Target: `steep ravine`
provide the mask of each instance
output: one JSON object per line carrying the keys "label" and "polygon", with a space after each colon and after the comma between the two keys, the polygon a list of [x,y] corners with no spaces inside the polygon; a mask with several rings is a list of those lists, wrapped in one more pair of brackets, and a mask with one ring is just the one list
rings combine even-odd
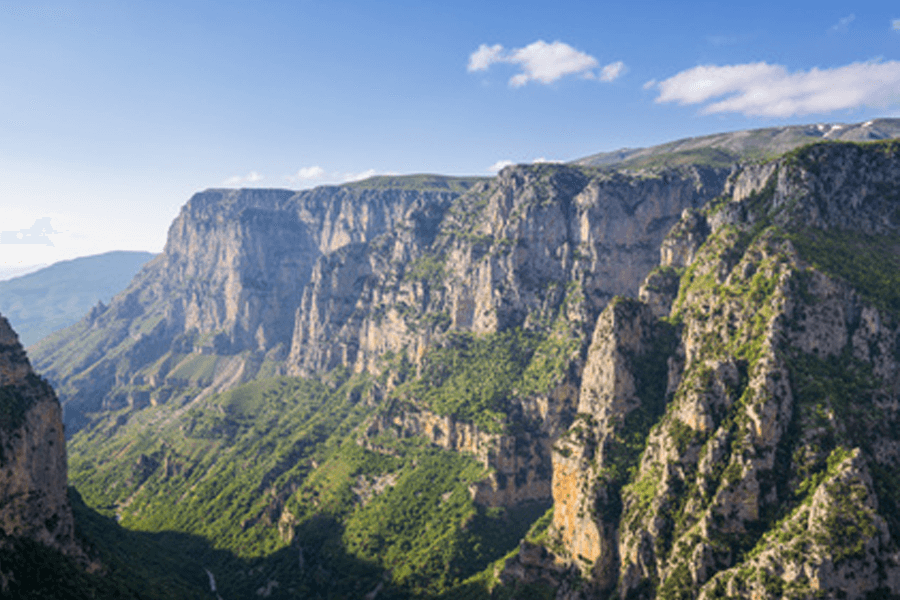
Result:
{"label": "steep ravine", "polygon": [[[552,164],[511,167],[483,182],[430,179],[425,189],[412,189],[400,177],[389,182],[307,191],[210,191],[193,197],[173,225],[166,251],[109,305],[36,349],[61,390],[74,429],[73,470],[84,496],[132,528],[197,535],[244,562],[215,570],[219,593],[262,589],[277,597],[347,590],[400,598],[462,593],[518,597],[595,598],[874,598],[900,595],[898,393],[900,389],[900,147],[890,143],[812,145],[772,161],[719,170],[692,166],[632,173]],[[554,507],[528,531],[551,499]]]}

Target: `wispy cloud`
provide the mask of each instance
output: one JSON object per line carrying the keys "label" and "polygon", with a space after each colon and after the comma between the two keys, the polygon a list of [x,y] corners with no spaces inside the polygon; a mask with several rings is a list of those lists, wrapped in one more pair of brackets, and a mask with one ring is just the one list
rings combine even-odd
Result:
{"label": "wispy cloud", "polygon": [[[496,173],[506,167],[518,164],[529,164],[529,161],[523,161],[522,163],[518,163],[505,159],[503,160],[499,160],[489,167],[488,166],[487,172]],[[543,164],[547,163],[552,164],[559,164],[563,161],[552,159],[548,159],[544,157],[538,157],[530,161],[530,164]]]}
{"label": "wispy cloud", "polygon": [[623,74],[627,69],[622,61],[618,61],[604,66],[601,70],[600,79],[603,81],[609,82],[613,81]]}
{"label": "wispy cloud", "polygon": [[483,43],[477,50],[470,55],[468,67],[469,72],[485,70],[492,64],[496,62],[505,62],[504,57],[504,51],[503,46],[499,44],[491,46]]}
{"label": "wispy cloud", "polygon": [[305,187],[326,184],[343,183],[357,181],[378,175],[395,175],[398,173],[392,172],[379,172],[374,169],[369,169],[359,172],[330,172],[318,165],[300,168],[295,174],[284,177],[289,183],[300,185]]}
{"label": "wispy cloud", "polygon": [[374,169],[370,169],[356,173],[344,173],[337,176],[341,182],[349,182],[362,180],[379,175],[395,175],[398,173],[390,172],[380,173]]}
{"label": "wispy cloud", "polygon": [[294,180],[298,181],[317,180],[322,178],[325,176],[325,172],[323,168],[317,165],[313,166],[303,167],[298,170],[296,174],[291,177]]}
{"label": "wispy cloud", "polygon": [[489,167],[488,167],[487,171],[492,173],[496,173],[508,166],[515,164],[513,161],[505,159],[499,160]]}
{"label": "wispy cloud", "polygon": [[513,87],[521,87],[530,82],[549,84],[569,75],[580,75],[585,78],[612,81],[625,72],[625,66],[621,61],[612,63],[602,68],[599,76],[594,70],[600,62],[594,57],[560,41],[549,43],[539,40],[525,47],[506,50],[501,44],[491,45],[483,44],[469,56],[468,72],[485,71],[493,64],[502,63],[517,65],[522,70],[510,78],[509,85]]}
{"label": "wispy cloud", "polygon": [[829,32],[842,32],[846,31],[848,27],[855,19],[855,14],[851,14],[842,18],[835,24],[829,28]]}
{"label": "wispy cloud", "polygon": [[251,172],[243,176],[234,176],[227,179],[222,184],[231,187],[241,186],[245,185],[258,183],[264,179],[264,176],[252,170]]}
{"label": "wispy cloud", "polygon": [[782,65],[770,65],[764,62],[724,66],[699,66],[681,72],[652,86],[660,90],[656,102],[676,102],[683,105],[704,104],[702,113],[739,113],[750,116],[781,117],[822,113],[866,106],[883,108],[900,103],[900,61],[869,61],[828,69],[814,69],[791,73]]}
{"label": "wispy cloud", "polygon": [[891,23],[891,26],[892,30],[896,31],[900,31],[900,19],[893,19]]}

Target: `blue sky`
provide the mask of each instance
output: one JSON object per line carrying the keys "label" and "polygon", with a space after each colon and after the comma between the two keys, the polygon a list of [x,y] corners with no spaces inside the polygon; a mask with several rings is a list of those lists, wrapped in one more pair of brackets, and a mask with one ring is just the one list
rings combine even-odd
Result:
{"label": "blue sky", "polygon": [[570,160],[601,151],[642,146],[719,131],[815,122],[857,122],[880,116],[900,116],[900,5],[885,2],[621,3],[587,2],[353,2],[333,1],[24,2],[0,0],[0,229],[29,228],[36,218],[52,216],[54,246],[0,244],[0,267],[44,263],[116,249],[162,250],[168,225],[193,192],[211,187],[246,186],[301,188],[379,173],[487,174],[505,161]]}

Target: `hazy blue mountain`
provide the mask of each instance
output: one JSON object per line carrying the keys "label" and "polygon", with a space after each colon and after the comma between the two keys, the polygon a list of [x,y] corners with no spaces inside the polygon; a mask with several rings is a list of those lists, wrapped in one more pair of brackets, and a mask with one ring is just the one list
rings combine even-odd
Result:
{"label": "hazy blue mountain", "polygon": [[0,267],[0,281],[3,281],[23,276],[30,273],[37,271],[48,266],[45,262],[41,264],[22,266],[6,266]]}
{"label": "hazy blue mountain", "polygon": [[0,282],[0,312],[6,316],[18,333],[23,346],[29,346],[55,331],[73,324],[99,302],[109,302],[112,297],[126,287],[134,276],[154,255],[148,252],[126,251],[114,251],[107,253],[60,262],[32,273]]}

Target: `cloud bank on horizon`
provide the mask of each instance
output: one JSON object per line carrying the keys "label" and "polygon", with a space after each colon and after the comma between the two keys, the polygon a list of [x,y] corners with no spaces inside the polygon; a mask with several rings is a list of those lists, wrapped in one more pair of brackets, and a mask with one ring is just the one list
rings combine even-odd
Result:
{"label": "cloud bank on horizon", "polygon": [[607,82],[615,80],[627,70],[624,63],[620,61],[607,64],[600,69],[599,73],[594,70],[600,62],[594,57],[560,41],[548,43],[541,39],[526,46],[508,50],[499,44],[492,45],[482,44],[469,56],[468,72],[486,71],[492,64],[505,63],[520,66],[521,72],[509,78],[509,85],[515,88],[522,87],[531,81],[549,85],[568,75],[578,75],[585,79],[594,79]]}

